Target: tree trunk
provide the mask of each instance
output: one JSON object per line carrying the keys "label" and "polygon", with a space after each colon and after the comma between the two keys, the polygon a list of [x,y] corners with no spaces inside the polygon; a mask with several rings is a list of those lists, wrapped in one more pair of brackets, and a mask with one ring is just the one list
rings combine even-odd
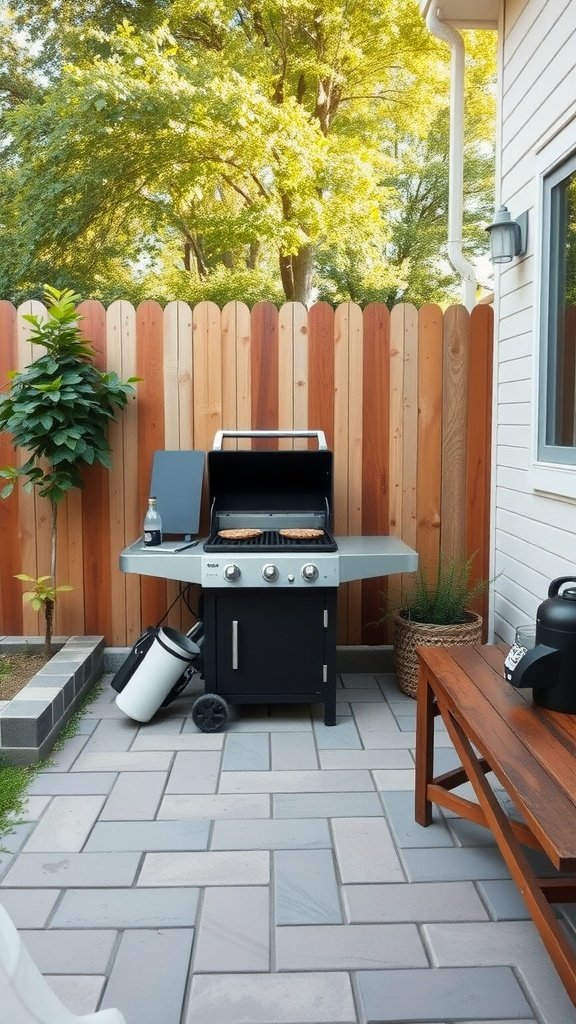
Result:
{"label": "tree trunk", "polygon": [[313,250],[312,246],[308,245],[302,247],[296,254],[292,256],[292,261],[294,285],[294,300],[305,304],[309,303],[311,295],[313,266]]}
{"label": "tree trunk", "polygon": [[294,297],[294,280],[292,262],[292,257],[281,253],[279,257],[280,274],[285,297],[287,301],[293,301]]}
{"label": "tree trunk", "polygon": [[44,604],[46,626],[45,639],[45,646],[44,648],[47,659],[52,656],[52,640],[54,620],[54,602],[48,598]]}
{"label": "tree trunk", "polygon": [[286,301],[296,301],[308,304],[311,297],[313,266],[313,247],[308,245],[302,247],[297,253],[290,255],[280,254],[279,258],[281,278]]}

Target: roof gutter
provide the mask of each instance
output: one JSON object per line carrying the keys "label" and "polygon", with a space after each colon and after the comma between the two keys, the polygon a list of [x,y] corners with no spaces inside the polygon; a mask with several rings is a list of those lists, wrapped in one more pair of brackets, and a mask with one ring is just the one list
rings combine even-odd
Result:
{"label": "roof gutter", "polygon": [[451,49],[450,124],[449,153],[448,237],[448,259],[453,268],[461,276],[463,303],[470,312],[476,303],[477,279],[475,269],[464,255],[462,246],[463,224],[463,168],[464,146],[464,44],[461,34],[455,29],[441,20],[436,5],[436,0],[432,0],[426,15],[426,25],[431,34],[448,43]]}

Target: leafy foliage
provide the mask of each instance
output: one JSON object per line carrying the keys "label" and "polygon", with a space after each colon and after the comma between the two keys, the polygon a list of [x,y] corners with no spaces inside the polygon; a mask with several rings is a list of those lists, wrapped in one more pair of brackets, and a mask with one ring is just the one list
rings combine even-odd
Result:
{"label": "leafy foliage", "polygon": [[441,625],[456,625],[466,621],[466,611],[470,609],[472,602],[489,588],[490,581],[481,580],[471,585],[471,575],[476,552],[468,560],[440,557],[432,580],[420,569],[416,575],[413,591],[405,596],[401,611],[406,618],[416,622]]}
{"label": "leafy foliage", "polygon": [[[446,263],[447,103],[449,49],[429,36],[414,0],[370,0],[346,5],[328,0],[320,8],[309,0],[252,0],[240,6],[228,0],[165,0],[158,4],[134,4],[116,0],[59,4],[22,0],[8,27],[8,38],[36,40],[36,47],[15,46],[7,53],[3,92],[0,50],[0,99],[6,97],[0,137],[7,158],[0,174],[0,293],[17,301],[39,294],[39,282],[46,279],[107,302],[117,297],[170,299],[175,297],[278,298],[309,300],[316,290],[327,298],[383,299],[451,297],[455,277]],[[467,212],[471,253],[487,248],[479,228],[491,198],[494,44],[490,33],[470,33],[468,43]],[[9,87],[24,82],[17,95]]]}
{"label": "leafy foliage", "polygon": [[30,341],[45,348],[45,352],[23,371],[10,374],[10,391],[0,399],[0,429],[11,432],[13,447],[26,449],[31,455],[21,467],[4,467],[0,474],[7,482],[0,493],[1,498],[9,497],[19,476],[26,479],[26,489],[37,486],[41,495],[57,504],[72,487],[82,487],[81,467],[98,463],[110,467],[111,460],[107,429],[117,410],[126,406],[135,377],[123,383],[116,373],[99,371],[92,363],[93,348],[83,340],[78,324],[79,318],[75,304],[79,298],[70,290],[59,290],[46,285],[45,294],[49,315],[45,321],[34,315],[24,316],[32,326]]}
{"label": "leafy foliage", "polygon": [[59,592],[66,592],[74,589],[71,585],[66,584],[55,586],[50,576],[42,576],[35,578],[25,574],[16,574],[15,578],[33,585],[32,589],[24,592],[23,597],[23,602],[30,602],[34,611],[44,610],[46,626],[45,633],[45,651],[47,658],[51,657],[52,651],[51,644],[53,632],[54,608],[56,597]]}

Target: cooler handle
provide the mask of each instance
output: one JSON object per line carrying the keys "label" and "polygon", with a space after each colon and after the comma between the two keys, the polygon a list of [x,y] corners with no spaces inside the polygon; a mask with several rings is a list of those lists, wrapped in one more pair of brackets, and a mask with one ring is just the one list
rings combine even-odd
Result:
{"label": "cooler handle", "polygon": [[213,444],[213,450],[218,451],[222,449],[223,441],[224,437],[237,438],[280,438],[284,437],[297,438],[316,438],[318,443],[318,450],[327,450],[327,445],[324,431],[320,430],[220,430],[215,433]]}
{"label": "cooler handle", "polygon": [[550,583],[548,591],[548,596],[549,598],[557,596],[559,592],[561,586],[567,583],[576,583],[576,578],[573,576],[565,576],[563,577],[557,578]]}

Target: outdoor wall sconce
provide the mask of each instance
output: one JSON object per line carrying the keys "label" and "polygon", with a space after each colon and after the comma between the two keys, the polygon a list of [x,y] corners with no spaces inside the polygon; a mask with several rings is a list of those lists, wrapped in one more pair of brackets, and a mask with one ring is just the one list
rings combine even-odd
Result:
{"label": "outdoor wall sconce", "polygon": [[501,264],[511,262],[514,258],[522,255],[526,252],[528,229],[528,212],[523,213],[514,220],[506,206],[501,206],[495,215],[494,222],[486,228],[490,241],[490,259],[493,264]]}

